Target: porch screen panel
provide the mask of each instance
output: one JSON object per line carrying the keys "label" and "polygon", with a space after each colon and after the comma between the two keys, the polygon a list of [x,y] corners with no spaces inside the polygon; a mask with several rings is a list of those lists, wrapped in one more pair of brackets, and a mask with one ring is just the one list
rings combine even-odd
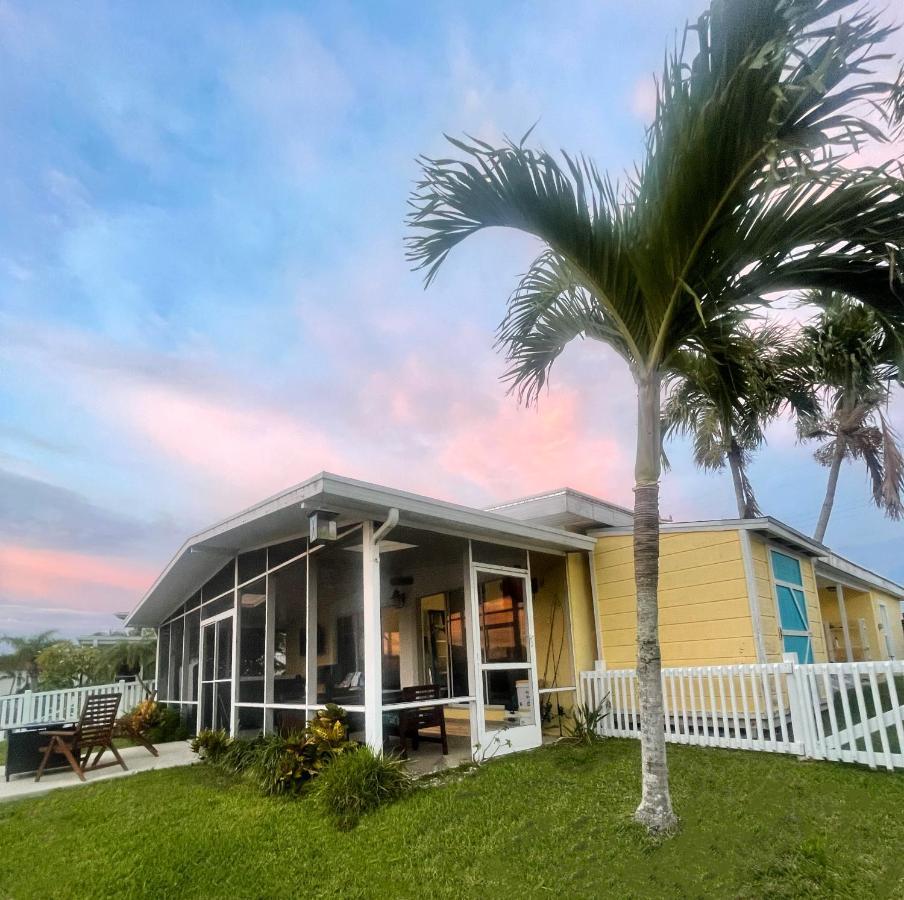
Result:
{"label": "porch screen panel", "polygon": [[239,611],[239,658],[238,671],[239,683],[238,698],[239,702],[263,703],[265,692],[264,688],[266,640],[266,577],[257,580],[239,589],[238,605]]}
{"label": "porch screen panel", "polygon": [[185,641],[186,651],[184,661],[182,683],[182,701],[187,702],[196,702],[197,698],[200,662],[199,657],[200,633],[200,611],[196,609],[192,612],[188,613],[185,619]]}
{"label": "porch screen panel", "polygon": [[168,683],[169,673],[170,639],[170,625],[167,624],[160,627],[158,631],[158,656],[159,670],[156,674],[158,686],[158,699],[164,701],[169,699]]}
{"label": "porch screen panel", "polygon": [[279,704],[293,704],[303,705],[305,701],[306,629],[306,559],[301,559],[270,575],[274,612],[274,642],[272,659],[268,662],[273,672],[273,702]]}
{"label": "porch screen panel", "polygon": [[169,666],[170,678],[169,695],[167,699],[176,701],[181,700],[181,691],[183,655],[184,619],[180,617],[172,622],[170,626],[170,662]]}

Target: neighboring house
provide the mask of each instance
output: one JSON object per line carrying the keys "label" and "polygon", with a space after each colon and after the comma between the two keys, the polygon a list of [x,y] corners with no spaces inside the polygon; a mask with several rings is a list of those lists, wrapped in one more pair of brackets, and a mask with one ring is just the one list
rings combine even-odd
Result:
{"label": "neighboring house", "polygon": [[[544,731],[561,728],[559,712],[575,703],[577,675],[602,659],[609,668],[633,667],[635,610],[630,510],[566,488],[479,510],[323,473],[191,537],[126,620],[127,627],[158,627],[158,692],[195,728],[221,728],[244,734],[298,727],[309,711],[334,701],[350,711],[353,732],[376,748],[397,736],[403,720],[427,701],[443,711],[451,739],[471,752],[496,754],[539,745]],[[904,595],[902,588],[839,557],[778,521],[763,519],[663,525],[660,594],[662,655],[666,665],[718,664],[777,660],[793,651],[803,660],[904,657],[904,640],[897,603]]]}

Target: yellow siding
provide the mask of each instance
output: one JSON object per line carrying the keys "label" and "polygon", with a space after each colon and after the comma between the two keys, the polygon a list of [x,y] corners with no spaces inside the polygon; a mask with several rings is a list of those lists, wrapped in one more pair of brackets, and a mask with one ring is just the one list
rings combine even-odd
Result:
{"label": "yellow siding", "polygon": [[[680,666],[756,662],[756,652],[740,540],[735,530],[664,533],[660,538],[660,640],[664,665]],[[630,668],[636,663],[635,597],[632,540],[630,535],[600,536],[594,555],[594,572],[597,588],[604,659],[608,668]]]}
{"label": "yellow siding", "polygon": [[[780,662],[784,653],[779,633],[777,604],[767,551],[768,545],[762,538],[751,535],[751,549],[763,639],[767,662]],[[815,662],[827,662],[823,622],[812,559],[793,552],[783,547],[774,547],[780,552],[797,558],[800,563]]]}
{"label": "yellow siding", "polygon": [[[871,601],[876,638],[873,659],[884,660],[893,657],[897,659],[904,659],[904,630],[901,626],[901,609],[899,601],[894,597],[875,588],[871,593]],[[891,646],[891,657],[890,655],[885,633],[879,626],[882,621],[880,614],[880,604],[886,606],[889,629],[888,635]]]}
{"label": "yellow siding", "polygon": [[584,553],[569,553],[566,559],[569,602],[569,612],[571,624],[573,649],[577,672],[592,670],[597,656],[596,633],[588,560]]}

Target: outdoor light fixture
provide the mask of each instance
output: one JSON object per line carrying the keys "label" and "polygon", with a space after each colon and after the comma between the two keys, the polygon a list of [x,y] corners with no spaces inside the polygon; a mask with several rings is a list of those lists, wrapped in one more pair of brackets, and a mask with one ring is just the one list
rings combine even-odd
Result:
{"label": "outdoor light fixture", "polygon": [[311,542],[320,541],[333,541],[337,539],[337,525],[338,513],[319,510],[310,514],[309,519],[309,536]]}

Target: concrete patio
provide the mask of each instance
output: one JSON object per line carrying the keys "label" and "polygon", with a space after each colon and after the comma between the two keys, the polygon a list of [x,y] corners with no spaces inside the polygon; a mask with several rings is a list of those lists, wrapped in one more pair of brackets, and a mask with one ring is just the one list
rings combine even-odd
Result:
{"label": "concrete patio", "polygon": [[[85,782],[81,782],[70,768],[54,770],[44,774],[39,782],[35,782],[33,773],[14,776],[8,781],[0,780],[0,802],[44,794],[59,788],[75,787],[128,776],[136,773],[187,765],[197,762],[197,757],[191,750],[187,740],[157,745],[159,756],[155,757],[144,748],[139,746],[121,748],[120,752],[129,770],[124,770],[117,765],[87,772]],[[105,758],[113,759],[108,753]]]}

